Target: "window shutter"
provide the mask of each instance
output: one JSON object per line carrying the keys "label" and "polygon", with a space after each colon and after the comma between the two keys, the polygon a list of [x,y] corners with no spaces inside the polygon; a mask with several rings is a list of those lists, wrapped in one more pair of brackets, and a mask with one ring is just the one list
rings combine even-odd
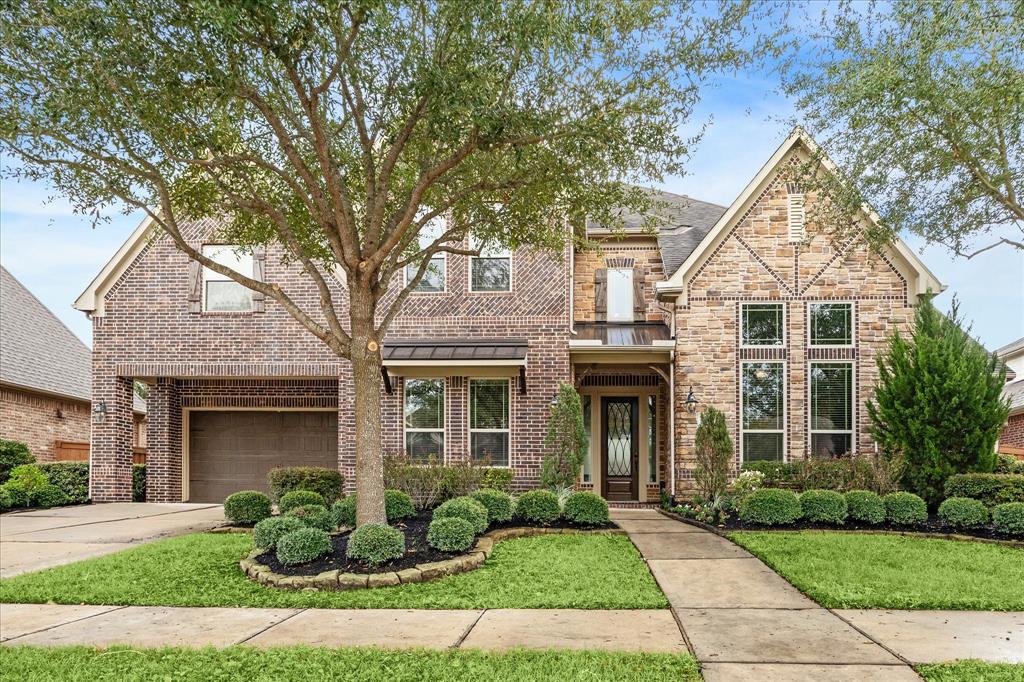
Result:
{"label": "window shutter", "polygon": [[633,299],[634,321],[644,322],[646,318],[646,306],[644,298],[644,280],[642,268],[633,267]]}
{"label": "window shutter", "polygon": [[805,239],[805,218],[804,197],[804,193],[790,193],[788,196],[788,202],[787,209],[789,241],[794,243],[801,242]]}
{"label": "window shutter", "polygon": [[202,266],[197,260],[189,260],[188,281],[189,287],[188,300],[190,313],[200,313],[202,308],[202,298],[201,294],[202,280]]}
{"label": "window shutter", "polygon": [[[264,279],[266,256],[266,250],[262,247],[256,247],[253,252],[253,279],[263,283]],[[262,292],[252,291],[253,312],[258,313],[265,312],[265,296]]]}
{"label": "window shutter", "polygon": [[597,268],[594,276],[595,286],[594,300],[595,310],[595,321],[605,321],[607,318],[607,272],[606,268]]}

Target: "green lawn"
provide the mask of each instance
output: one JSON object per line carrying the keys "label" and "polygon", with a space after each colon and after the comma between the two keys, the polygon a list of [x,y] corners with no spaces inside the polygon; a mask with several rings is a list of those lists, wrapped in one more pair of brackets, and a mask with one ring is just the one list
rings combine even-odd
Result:
{"label": "green lawn", "polygon": [[996,664],[970,660],[945,664],[919,666],[915,668],[922,677],[930,682],[1024,682],[1024,664]]}
{"label": "green lawn", "polygon": [[831,608],[879,608],[989,610],[1024,610],[1024,550],[992,544],[908,537],[896,535],[812,532],[740,532],[729,535],[734,541],[746,548],[821,605]]}
{"label": "green lawn", "polygon": [[197,606],[317,607],[329,608],[640,608],[664,608],[669,605],[631,541],[625,536],[583,535],[548,535],[500,542],[483,567],[470,572],[427,583],[345,592],[292,592],[261,586],[245,577],[238,568],[238,560],[253,548],[248,534],[195,534],[150,543],[118,553],[0,581],[0,602],[38,603]]}
{"label": "green lawn", "polygon": [[695,660],[687,654],[649,654],[589,651],[515,651],[494,653],[472,650],[427,651],[423,650],[399,651],[364,648],[333,649],[298,647],[267,649],[232,647],[225,649],[157,649],[64,647],[48,648],[22,646],[4,648],[0,663],[0,678],[24,682],[47,681],[139,681],[162,680],[214,682],[300,680],[346,680],[400,682],[419,682],[423,680],[459,680],[497,682],[549,679],[599,681],[609,680],[697,682],[701,679]]}

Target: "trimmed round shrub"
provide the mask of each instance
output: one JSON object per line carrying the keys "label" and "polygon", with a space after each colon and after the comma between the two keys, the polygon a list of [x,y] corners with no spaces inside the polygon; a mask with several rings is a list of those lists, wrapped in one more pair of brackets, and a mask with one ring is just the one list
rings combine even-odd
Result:
{"label": "trimmed round shrub", "polygon": [[224,503],[224,513],[226,518],[234,524],[245,525],[252,525],[272,515],[271,502],[269,497],[262,492],[249,490],[237,492],[227,497]]}
{"label": "trimmed round shrub", "polygon": [[486,508],[489,522],[494,523],[509,522],[512,518],[515,505],[511,495],[503,491],[486,488],[482,488],[471,493],[470,497],[479,502]]}
{"label": "trimmed round shrub", "polygon": [[313,491],[303,490],[297,490],[286,493],[282,496],[279,503],[279,509],[282,514],[301,506],[316,505],[326,507],[326,503],[322,495]]}
{"label": "trimmed round shrub", "polygon": [[515,517],[531,524],[548,525],[559,519],[561,512],[557,495],[550,490],[538,489],[522,494],[516,502]]}
{"label": "trimmed round shrub", "polygon": [[47,484],[33,493],[31,498],[32,504],[39,507],[48,508],[66,504],[68,503],[68,498],[61,488],[52,484]]}
{"label": "trimmed round shrub", "polygon": [[285,565],[294,565],[310,562],[328,553],[331,548],[330,536],[325,531],[310,527],[304,527],[285,534],[278,539],[276,546],[276,556],[279,562]]}
{"label": "trimmed round shrub", "polygon": [[388,523],[391,523],[415,516],[415,508],[409,495],[400,490],[394,489],[385,490],[385,504],[386,516]]}
{"label": "trimmed round shrub", "polygon": [[609,521],[609,510],[607,502],[598,495],[591,492],[581,491],[572,494],[568,497],[562,511],[564,518],[573,523],[588,526],[606,525]]}
{"label": "trimmed round shrub", "polygon": [[895,492],[887,495],[883,498],[885,503],[887,519],[892,523],[898,525],[915,525],[927,521],[928,516],[926,502],[920,497],[910,492]]}
{"label": "trimmed round shrub", "polygon": [[337,501],[331,507],[332,520],[336,527],[354,527],[356,515],[356,503],[355,496],[353,495]]}
{"label": "trimmed round shrub", "polygon": [[981,501],[968,498],[953,497],[945,500],[939,505],[938,515],[945,523],[959,529],[977,528],[986,524],[989,517],[987,508]]}
{"label": "trimmed round shrub", "polygon": [[401,531],[384,524],[365,524],[352,531],[349,536],[346,555],[349,559],[361,561],[366,564],[373,566],[378,566],[402,557],[405,551],[405,537]]}
{"label": "trimmed round shrub", "polygon": [[331,512],[322,505],[312,505],[303,505],[292,509],[285,513],[285,516],[296,518],[307,526],[320,529],[329,532],[336,528]]}
{"label": "trimmed round shrub", "polygon": [[463,496],[451,499],[438,506],[433,512],[432,519],[455,517],[464,519],[472,525],[476,534],[484,533],[488,526],[488,512],[485,506],[471,497]]}
{"label": "trimmed round shrub", "polygon": [[844,496],[847,504],[848,518],[857,521],[874,525],[883,523],[886,517],[885,505],[881,497],[872,491],[862,490],[848,491]]}
{"label": "trimmed round shrub", "polygon": [[801,518],[802,510],[800,499],[794,492],[788,490],[771,488],[763,488],[750,493],[744,497],[740,505],[739,518],[745,522],[772,526],[792,524]]}
{"label": "trimmed round shrub", "polygon": [[451,552],[462,552],[468,549],[473,544],[475,537],[475,528],[471,523],[463,518],[453,516],[433,519],[428,527],[427,540],[430,546],[440,551]]}
{"label": "trimmed round shrub", "polygon": [[253,531],[253,540],[256,547],[267,549],[274,549],[281,537],[291,532],[308,527],[301,519],[291,516],[278,516],[265,519],[255,525]]}
{"label": "trimmed round shrub", "polygon": [[841,493],[831,490],[807,490],[799,496],[803,518],[807,521],[819,523],[828,523],[840,525],[844,524],[848,514],[847,502]]}
{"label": "trimmed round shrub", "polygon": [[273,468],[268,475],[268,481],[273,499],[279,502],[286,493],[296,490],[306,490],[319,493],[324,499],[327,506],[342,497],[344,479],[340,472],[335,469],[322,467],[300,467]]}
{"label": "trimmed round shrub", "polygon": [[992,518],[994,527],[999,531],[1011,535],[1020,536],[1024,536],[1024,503],[1020,502],[999,504],[992,510]]}

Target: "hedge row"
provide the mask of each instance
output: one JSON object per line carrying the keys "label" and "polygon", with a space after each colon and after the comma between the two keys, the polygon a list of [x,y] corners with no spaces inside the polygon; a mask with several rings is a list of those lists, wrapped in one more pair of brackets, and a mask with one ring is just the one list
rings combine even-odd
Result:
{"label": "hedge row", "polygon": [[868,524],[879,524],[886,520],[898,525],[914,525],[927,520],[927,509],[923,499],[910,493],[898,492],[881,497],[875,493],[863,490],[851,491],[844,495],[830,490],[809,490],[800,495],[789,490],[773,488],[764,488],[750,493],[739,504],[739,519],[745,522],[769,526],[788,525],[802,519],[815,523],[828,523],[842,526],[848,518]]}

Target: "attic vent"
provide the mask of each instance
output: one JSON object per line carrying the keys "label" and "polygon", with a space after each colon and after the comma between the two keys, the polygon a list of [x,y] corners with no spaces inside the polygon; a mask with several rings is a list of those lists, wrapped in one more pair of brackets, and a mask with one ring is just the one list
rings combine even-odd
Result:
{"label": "attic vent", "polygon": [[787,211],[789,243],[803,242],[805,238],[805,195],[801,192],[791,192],[788,195]]}

